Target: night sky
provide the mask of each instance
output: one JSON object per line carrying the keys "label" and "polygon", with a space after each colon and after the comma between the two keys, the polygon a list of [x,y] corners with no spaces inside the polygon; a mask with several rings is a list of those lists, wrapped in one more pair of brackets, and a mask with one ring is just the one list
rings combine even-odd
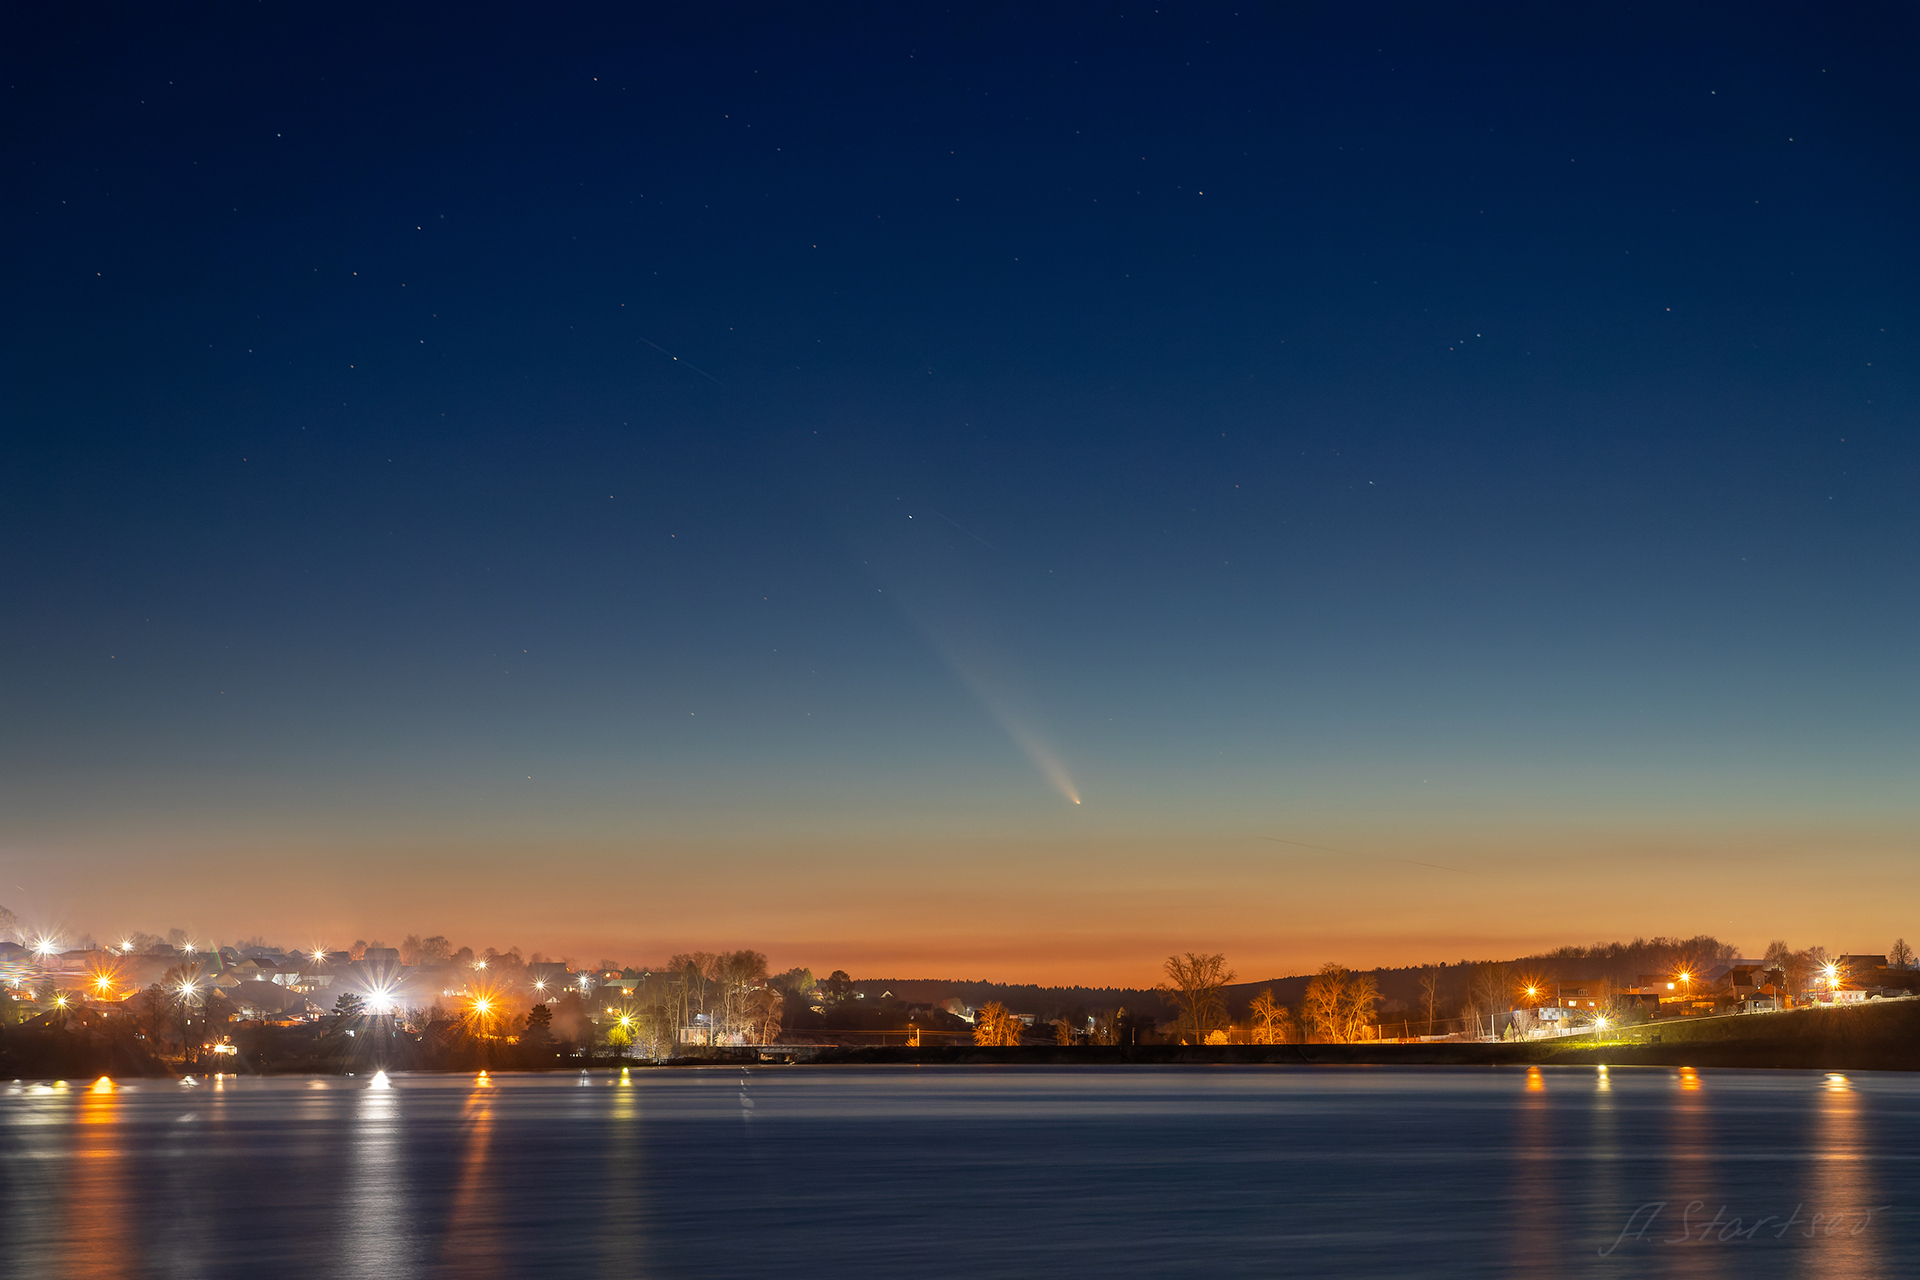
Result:
{"label": "night sky", "polygon": [[335,944],[414,932],[595,959],[747,945],[824,973],[1147,982],[1168,950],[1223,950],[1242,975],[1499,955],[1638,932],[1876,951],[1918,929],[1916,394],[1920,16],[1910,6],[1365,7],[903,6],[352,7],[271,3],[200,9],[12,5],[0,21],[6,301],[0,461],[0,899],[37,927]]}

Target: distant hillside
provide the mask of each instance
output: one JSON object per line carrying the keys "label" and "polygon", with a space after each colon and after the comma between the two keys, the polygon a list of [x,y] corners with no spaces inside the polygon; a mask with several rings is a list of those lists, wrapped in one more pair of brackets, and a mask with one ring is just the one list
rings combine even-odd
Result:
{"label": "distant hillside", "polygon": [[[1505,969],[1508,984],[1525,977],[1545,984],[1576,979],[1609,978],[1619,985],[1631,985],[1641,973],[1671,973],[1682,967],[1708,968],[1737,957],[1737,948],[1708,934],[1685,939],[1664,937],[1560,948],[1549,952],[1501,960],[1462,960],[1419,966],[1354,972],[1372,972],[1383,1000],[1389,1007],[1396,1001],[1413,1011],[1423,1000],[1419,979],[1429,968],[1438,972],[1441,1016],[1452,1016],[1463,1002],[1474,971],[1488,968]],[[1277,1001],[1297,1007],[1312,974],[1298,974],[1233,985],[1227,992],[1229,1007],[1238,1018],[1258,992],[1271,988]]]}
{"label": "distant hillside", "polygon": [[[1460,960],[1432,965],[1355,972],[1372,972],[1380,989],[1384,1021],[1397,1007],[1413,1012],[1422,1006],[1421,975],[1429,968],[1437,971],[1440,1017],[1455,1016],[1476,969],[1506,970],[1503,986],[1523,977],[1549,982],[1606,977],[1621,985],[1630,985],[1639,974],[1671,972],[1682,966],[1708,967],[1735,958],[1738,949],[1708,934],[1685,939],[1664,937],[1559,948],[1550,952],[1499,960]],[[1043,1019],[1121,1007],[1165,1019],[1171,1012],[1159,992],[1133,988],[1054,987],[953,979],[892,979],[858,979],[854,987],[873,1000],[888,992],[906,1003],[933,1004],[956,998],[972,1008],[996,1000],[1018,1013],[1032,1013]],[[1278,1002],[1297,1007],[1313,974],[1296,974],[1234,984],[1226,989],[1227,1004],[1235,1019],[1245,1018],[1250,1001],[1261,991],[1271,988]]]}

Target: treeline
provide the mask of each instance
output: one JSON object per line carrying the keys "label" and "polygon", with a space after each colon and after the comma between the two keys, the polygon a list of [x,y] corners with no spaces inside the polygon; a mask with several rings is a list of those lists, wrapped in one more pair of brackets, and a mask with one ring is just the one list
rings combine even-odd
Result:
{"label": "treeline", "polygon": [[[1569,946],[1542,953],[1505,959],[1441,961],[1426,965],[1371,970],[1382,1002],[1411,1009],[1425,1001],[1425,980],[1437,974],[1448,1001],[1461,1002],[1474,974],[1497,970],[1531,974],[1548,981],[1595,977],[1609,978],[1618,986],[1630,986],[1642,973],[1670,973],[1686,967],[1707,968],[1738,957],[1737,948],[1708,934],[1687,938],[1636,938],[1630,942],[1596,943],[1589,947]],[[1298,974],[1233,985],[1226,992],[1233,1008],[1244,1011],[1258,991],[1271,987],[1279,1000],[1297,1005],[1314,974]]]}
{"label": "treeline", "polygon": [[1129,1007],[1158,1012],[1162,1007],[1162,994],[1156,990],[1116,987],[1050,986],[1035,984],[999,983],[982,980],[924,979],[858,979],[853,986],[871,999],[889,991],[894,999],[910,1004],[940,1005],[952,999],[974,1009],[996,1001],[1008,1008],[1036,1015],[1042,1021],[1101,1008]]}

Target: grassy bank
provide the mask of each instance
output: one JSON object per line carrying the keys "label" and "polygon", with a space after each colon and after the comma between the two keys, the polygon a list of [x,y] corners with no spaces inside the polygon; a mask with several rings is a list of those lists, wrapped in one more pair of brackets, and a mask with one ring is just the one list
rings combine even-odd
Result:
{"label": "grassy bank", "polygon": [[1920,1001],[1902,1001],[1847,1008],[1821,1008],[1762,1015],[1676,1020],[1634,1028],[1605,1039],[1583,1037],[1516,1043],[1349,1044],[1103,1047],[1028,1046],[992,1048],[958,1046],[829,1048],[795,1057],[814,1063],[1093,1064],[1516,1065],[1591,1064],[1867,1070],[1913,1070],[1920,1067]]}

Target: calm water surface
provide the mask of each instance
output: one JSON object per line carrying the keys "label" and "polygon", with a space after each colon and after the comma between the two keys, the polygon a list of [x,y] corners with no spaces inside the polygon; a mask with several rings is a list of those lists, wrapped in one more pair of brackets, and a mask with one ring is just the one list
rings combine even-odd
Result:
{"label": "calm water surface", "polygon": [[733,1068],[563,1076],[236,1079],[6,1087],[0,1113],[0,1277],[981,1276],[1386,1276],[1428,1275],[1825,1277],[1920,1276],[1920,1081],[1901,1075],[1639,1069],[1127,1068]]}

